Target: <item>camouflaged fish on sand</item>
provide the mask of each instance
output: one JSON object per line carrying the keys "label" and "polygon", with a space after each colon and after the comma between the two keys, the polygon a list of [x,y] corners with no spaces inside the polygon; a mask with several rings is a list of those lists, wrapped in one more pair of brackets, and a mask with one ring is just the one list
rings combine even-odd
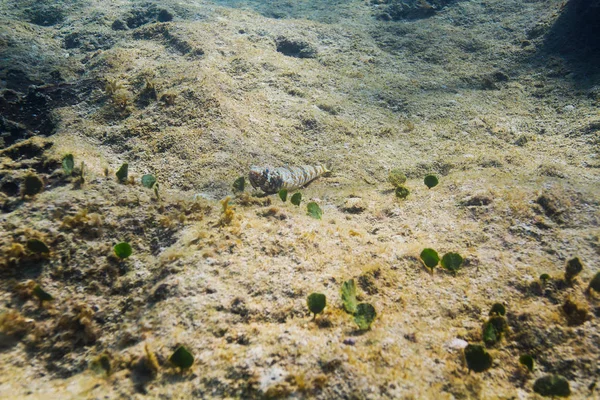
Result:
{"label": "camouflaged fish on sand", "polygon": [[304,165],[293,167],[263,167],[251,166],[249,174],[249,181],[254,188],[259,188],[266,193],[271,194],[276,193],[282,189],[293,190],[304,186],[329,171],[325,166],[320,165],[316,166]]}

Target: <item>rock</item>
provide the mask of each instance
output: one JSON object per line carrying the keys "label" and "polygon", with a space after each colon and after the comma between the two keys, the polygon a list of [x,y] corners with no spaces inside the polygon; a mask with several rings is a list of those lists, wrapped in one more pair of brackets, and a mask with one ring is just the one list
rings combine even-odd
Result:
{"label": "rock", "polygon": [[366,207],[362,199],[357,197],[353,197],[346,199],[346,200],[341,208],[342,211],[347,213],[354,214],[358,214],[363,212],[366,208]]}
{"label": "rock", "polygon": [[594,63],[594,57],[590,57],[585,48],[587,47],[594,50],[600,49],[600,0],[569,0],[567,5],[561,9],[561,15],[556,20],[550,31],[545,38],[545,44],[549,50],[564,53],[575,53],[580,52],[579,57],[582,62]]}
{"label": "rock", "polygon": [[391,20],[395,21],[407,19],[418,19],[427,18],[435,15],[435,13],[454,1],[455,0],[371,0],[371,4],[375,6],[379,11],[376,16],[377,19],[387,21]]}
{"label": "rock", "polygon": [[464,198],[459,203],[463,206],[471,207],[478,206],[485,206],[489,205],[492,201],[492,200],[489,196],[483,195],[473,195]]}
{"label": "rock", "polygon": [[282,36],[280,36],[275,39],[277,51],[287,56],[301,58],[315,58],[317,53],[316,49],[312,45],[306,41],[301,39],[292,39]]}
{"label": "rock", "polygon": [[119,19],[116,19],[111,26],[112,29],[115,30],[128,30],[128,28],[126,24],[123,20]]}
{"label": "rock", "polygon": [[173,14],[167,10],[165,9],[160,9],[158,13],[157,20],[160,22],[168,22],[173,20]]}
{"label": "rock", "polygon": [[562,306],[562,310],[566,316],[567,322],[569,326],[578,326],[582,324],[590,318],[588,311],[585,306],[574,302],[569,299],[568,298]]}
{"label": "rock", "polygon": [[266,393],[269,388],[274,386],[285,381],[285,379],[288,375],[287,371],[280,367],[275,365],[264,371],[260,374],[259,381],[259,388],[261,391]]}
{"label": "rock", "polygon": [[444,347],[447,350],[464,349],[468,344],[468,342],[464,340],[458,338],[454,338],[444,343]]}
{"label": "rock", "polygon": [[63,11],[60,6],[43,4],[45,2],[39,2],[25,12],[30,22],[37,25],[44,26],[52,26],[57,24],[61,22],[65,19],[65,15]]}

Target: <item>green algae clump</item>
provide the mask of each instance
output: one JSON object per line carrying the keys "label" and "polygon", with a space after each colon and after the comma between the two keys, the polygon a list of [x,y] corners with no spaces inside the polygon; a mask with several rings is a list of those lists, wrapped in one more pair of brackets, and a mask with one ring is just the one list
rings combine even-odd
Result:
{"label": "green algae clump", "polygon": [[33,253],[38,254],[46,254],[50,253],[50,250],[47,245],[43,242],[37,239],[29,239],[26,244],[27,249]]}
{"label": "green algae clump", "polygon": [[244,191],[245,187],[245,178],[242,176],[240,176],[234,181],[232,186],[233,188],[234,193],[240,193]]}
{"label": "green algae clump", "polygon": [[117,178],[120,183],[126,183],[128,176],[128,163],[123,163],[125,164],[122,164],[118,171],[115,174]]}
{"label": "green algae clump", "polygon": [[498,315],[503,316],[506,314],[506,309],[503,304],[499,303],[494,303],[491,308],[489,314],[490,316],[494,315]]}
{"label": "green algae clump", "polygon": [[589,292],[592,289],[598,293],[600,293],[600,272],[598,272],[592,279],[589,284],[588,289]]}
{"label": "green algae clump", "polygon": [[32,293],[40,302],[41,303],[45,301],[50,301],[54,299],[54,297],[40,287],[39,283],[38,285],[37,285],[33,288]]}
{"label": "green algae clump", "polygon": [[110,376],[112,371],[111,360],[109,353],[104,353],[99,356],[93,359],[89,364],[89,368],[95,372],[99,374],[104,374],[102,375]]}
{"label": "green algae clump", "polygon": [[183,346],[179,346],[171,356],[170,355],[169,361],[174,365],[182,369],[188,369],[192,366],[194,362],[194,358],[190,351]]}
{"label": "green algae clump", "polygon": [[147,188],[151,189],[155,184],[157,180],[156,179],[153,174],[147,174],[142,176],[141,181],[142,185]]}
{"label": "green algae clump", "polygon": [[407,178],[405,174],[399,169],[392,169],[389,174],[388,177],[388,182],[396,189],[400,187],[406,182]]}
{"label": "green algae clump", "polygon": [[519,363],[524,366],[526,367],[529,372],[533,372],[535,365],[535,364],[534,360],[532,356],[528,354],[524,354],[519,357]]}
{"label": "green algae clump", "polygon": [[571,394],[570,387],[568,380],[564,377],[560,375],[553,374],[549,374],[537,379],[534,384],[533,391],[543,396],[550,396],[567,397]]}
{"label": "green algae clump", "polygon": [[342,304],[345,311],[350,314],[354,314],[357,308],[356,289],[356,285],[354,279],[349,279],[351,280],[345,281],[342,285],[341,293],[342,297]]}
{"label": "green algae clump", "polygon": [[285,202],[287,201],[288,191],[287,189],[281,189],[278,193],[278,195],[283,202]]}
{"label": "green algae clump", "polygon": [[326,305],[326,295],[319,293],[311,293],[307,299],[307,304],[310,311],[313,315],[313,320],[316,316],[316,314],[321,313],[324,309]]}
{"label": "green algae clump", "polygon": [[62,162],[62,166],[64,173],[68,176],[72,175],[74,168],[74,158],[72,154],[68,154],[63,157]]}
{"label": "green algae clump", "polygon": [[37,175],[33,174],[28,174],[25,178],[23,184],[22,195],[33,196],[39,193],[42,189],[44,185],[42,180]]}
{"label": "green algae clump", "polygon": [[435,175],[431,174],[428,175],[424,177],[424,184],[430,189],[438,185],[439,181],[437,177]]}
{"label": "green algae clump", "polygon": [[483,327],[483,340],[486,346],[492,346],[501,341],[503,337],[504,333],[508,332],[508,325],[504,316],[495,315],[490,317]]}
{"label": "green algae clump", "polygon": [[463,258],[457,253],[450,252],[445,254],[442,258],[440,263],[443,268],[453,273],[456,273],[463,263]]}
{"label": "green algae clump", "polygon": [[290,200],[293,205],[299,206],[301,202],[302,196],[300,192],[298,192],[293,195],[292,196]]}
{"label": "green algae clump", "polygon": [[491,356],[483,346],[470,344],[464,348],[464,354],[468,369],[477,372],[483,372],[490,368],[492,365],[493,360]]}
{"label": "green algae clump", "polygon": [[114,246],[113,251],[114,249],[114,252],[118,258],[123,259],[128,258],[132,253],[132,249],[130,245],[126,242],[121,242]]}
{"label": "green algae clump", "polygon": [[358,326],[360,330],[366,330],[370,329],[372,323],[377,315],[375,309],[371,304],[365,303],[361,303],[357,305],[355,314],[354,315],[354,321]]}
{"label": "green algae clump", "polygon": [[410,193],[409,189],[403,186],[397,186],[395,190],[395,196],[400,199],[404,199],[407,198]]}
{"label": "green algae clump", "polygon": [[317,219],[321,219],[322,217],[322,211],[318,204],[314,202],[311,202],[307,204],[307,209],[308,215],[309,215],[313,218]]}
{"label": "green algae clump", "polygon": [[569,283],[572,283],[574,278],[583,270],[583,266],[581,262],[578,257],[575,257],[567,262],[566,268],[565,271],[565,281]]}
{"label": "green algae clump", "polygon": [[435,250],[430,248],[426,248],[421,252],[420,257],[421,259],[424,263],[426,267],[428,267],[433,273],[433,268],[438,265],[440,259],[438,254]]}

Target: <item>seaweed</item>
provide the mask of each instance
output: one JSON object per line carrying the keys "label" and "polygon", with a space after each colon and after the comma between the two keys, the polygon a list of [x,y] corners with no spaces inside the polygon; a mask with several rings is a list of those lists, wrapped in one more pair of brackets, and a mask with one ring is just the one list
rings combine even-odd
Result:
{"label": "seaweed", "polygon": [[493,360],[490,354],[486,350],[483,346],[479,345],[472,344],[468,344],[464,349],[464,355],[468,369],[475,372],[483,372],[490,368]]}
{"label": "seaweed", "polygon": [[356,311],[354,314],[354,321],[358,326],[360,330],[369,330],[377,314],[374,307],[370,304],[366,303],[361,303],[356,306]]}
{"label": "seaweed", "polygon": [[423,262],[426,267],[430,269],[431,273],[433,273],[433,269],[437,266],[440,260],[438,253],[433,249],[429,248],[425,248],[420,254],[420,258]]}
{"label": "seaweed", "polygon": [[321,313],[324,309],[326,305],[326,295],[319,293],[311,293],[307,298],[307,304],[309,309],[313,314],[313,319],[316,319],[316,314]]}
{"label": "seaweed", "polygon": [[424,179],[424,184],[430,189],[438,185],[439,181],[437,177],[437,176],[430,174],[431,175],[426,175]]}
{"label": "seaweed", "polygon": [[170,357],[169,360],[171,363],[182,370],[188,369],[192,366],[194,362],[194,358],[190,351],[184,346],[179,346]]}

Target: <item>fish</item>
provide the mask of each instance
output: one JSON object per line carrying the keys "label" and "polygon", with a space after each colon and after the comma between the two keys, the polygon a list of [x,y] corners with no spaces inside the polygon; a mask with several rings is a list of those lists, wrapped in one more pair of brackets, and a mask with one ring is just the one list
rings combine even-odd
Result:
{"label": "fish", "polygon": [[267,194],[271,194],[276,193],[283,189],[292,190],[297,189],[306,185],[326,173],[331,171],[323,165],[312,166],[310,165],[304,165],[292,167],[276,167],[266,166],[262,167],[256,166],[250,166],[249,179],[251,184],[255,189],[259,188]]}

